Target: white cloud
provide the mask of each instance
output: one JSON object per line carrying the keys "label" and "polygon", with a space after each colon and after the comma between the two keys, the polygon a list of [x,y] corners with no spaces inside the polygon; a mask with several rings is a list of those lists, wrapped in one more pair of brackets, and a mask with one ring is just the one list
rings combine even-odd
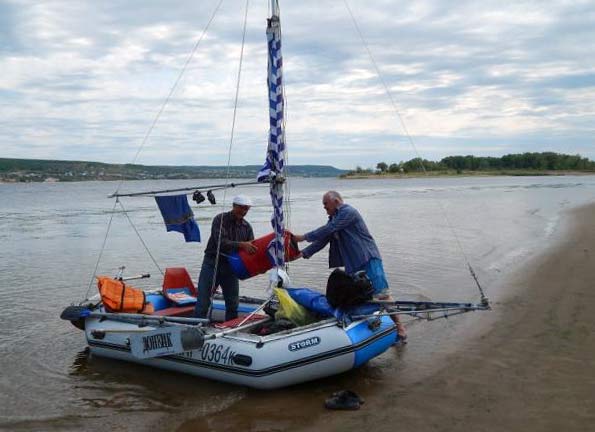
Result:
{"label": "white cloud", "polygon": [[[350,6],[410,134],[426,158],[439,158],[456,153],[494,155],[513,152],[550,150],[577,153],[595,159],[594,130],[595,62],[594,29],[595,6],[590,2],[444,2],[431,0],[409,3],[388,1],[369,2],[351,0]],[[3,116],[0,120],[0,156],[9,157],[84,159],[129,163],[218,2],[182,2],[176,6],[133,2],[105,2],[12,2],[0,7],[4,43],[0,48],[0,90]],[[342,2],[322,3],[311,1],[282,3],[287,111],[287,139],[292,163],[330,163],[344,167],[375,165],[375,161],[416,157],[363,45]],[[224,3],[139,158],[140,163],[224,164],[227,159],[242,31],[243,5]],[[259,163],[264,157],[267,127],[266,62],[264,26],[265,4],[253,4],[249,16],[232,162],[240,164]]]}

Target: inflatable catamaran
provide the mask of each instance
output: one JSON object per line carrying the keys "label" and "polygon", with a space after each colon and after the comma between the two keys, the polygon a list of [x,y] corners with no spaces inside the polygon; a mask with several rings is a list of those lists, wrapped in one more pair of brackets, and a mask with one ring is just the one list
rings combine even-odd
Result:
{"label": "inflatable catamaran", "polygon": [[359,366],[388,349],[398,339],[394,323],[389,317],[373,314],[367,318],[351,320],[346,316],[339,320],[334,316],[318,318],[314,322],[286,329],[275,327],[276,322],[269,315],[257,312],[262,309],[264,301],[250,298],[240,298],[240,318],[223,323],[224,303],[221,298],[215,298],[211,321],[192,318],[194,306],[179,306],[167,299],[167,290],[181,284],[194,289],[185,268],[166,269],[163,291],[146,293],[146,300],[154,309],[151,314],[117,313],[111,312],[102,304],[93,307],[83,306],[71,306],[64,311],[63,318],[72,320],[74,324],[84,329],[88,344],[93,354],[133,362],[235,384],[265,389],[278,388],[343,372]]}
{"label": "inflatable catamaran", "polygon": [[[287,275],[287,263],[298,256],[299,251],[284,223],[283,198],[286,185],[284,167],[285,154],[283,82],[281,48],[281,33],[278,0],[271,0],[271,15],[267,22],[268,56],[268,81],[270,124],[266,161],[255,182],[233,183],[190,188],[121,194],[117,191],[112,196],[118,202],[124,197],[155,196],[163,213],[159,198],[179,191],[199,202],[204,199],[201,190],[210,194],[212,190],[258,183],[269,186],[273,210],[271,234],[258,240],[260,255],[250,256],[240,253],[216,258],[228,260],[239,279],[244,279],[268,271],[272,294],[265,299],[240,297],[239,318],[224,322],[225,306],[222,298],[214,294],[210,316],[204,319],[193,317],[197,291],[185,267],[167,268],[161,286],[153,290],[139,290],[130,285],[136,279],[147,275],[125,278],[121,273],[113,277],[97,276],[99,294],[63,311],[61,317],[83,330],[92,354],[180,372],[229,383],[265,389],[277,388],[345,372],[363,365],[400,341],[391,316],[402,314],[421,319],[447,316],[475,310],[485,310],[490,307],[479,285],[482,300],[480,304],[395,301],[363,304],[341,309],[332,307],[322,293],[306,288],[292,288]],[[193,237],[192,227],[181,227],[178,220],[171,223],[173,228]],[[186,222],[192,223],[190,212]]]}

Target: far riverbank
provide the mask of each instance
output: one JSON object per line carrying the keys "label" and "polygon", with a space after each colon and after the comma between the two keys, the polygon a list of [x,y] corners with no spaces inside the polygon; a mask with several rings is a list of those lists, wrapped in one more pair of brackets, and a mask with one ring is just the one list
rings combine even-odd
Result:
{"label": "far riverbank", "polygon": [[551,171],[529,170],[485,171],[476,171],[466,170],[460,171],[449,170],[445,171],[410,172],[406,173],[362,173],[344,174],[339,177],[342,179],[402,179],[426,177],[482,177],[505,176],[584,176],[595,175],[595,171]]}

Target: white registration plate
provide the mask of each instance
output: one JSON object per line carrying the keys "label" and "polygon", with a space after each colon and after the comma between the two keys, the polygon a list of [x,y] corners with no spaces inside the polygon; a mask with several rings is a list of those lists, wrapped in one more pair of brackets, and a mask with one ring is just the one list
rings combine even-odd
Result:
{"label": "white registration plate", "polygon": [[132,354],[138,358],[149,358],[159,356],[177,354],[184,351],[181,340],[182,327],[176,326],[169,326],[145,332],[136,333],[130,336],[130,346]]}

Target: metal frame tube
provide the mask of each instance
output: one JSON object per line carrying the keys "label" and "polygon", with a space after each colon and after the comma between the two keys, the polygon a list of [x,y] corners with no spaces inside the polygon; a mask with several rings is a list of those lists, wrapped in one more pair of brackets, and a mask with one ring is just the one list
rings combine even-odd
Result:
{"label": "metal frame tube", "polygon": [[163,193],[167,193],[187,191],[195,191],[197,190],[202,191],[223,189],[236,187],[241,186],[251,185],[268,184],[268,181],[257,182],[259,181],[248,181],[250,182],[229,183],[225,184],[209,185],[203,186],[161,190],[141,192],[127,193],[119,194],[121,193],[115,193],[107,196],[110,198],[127,197],[142,196],[151,195],[155,195]]}

